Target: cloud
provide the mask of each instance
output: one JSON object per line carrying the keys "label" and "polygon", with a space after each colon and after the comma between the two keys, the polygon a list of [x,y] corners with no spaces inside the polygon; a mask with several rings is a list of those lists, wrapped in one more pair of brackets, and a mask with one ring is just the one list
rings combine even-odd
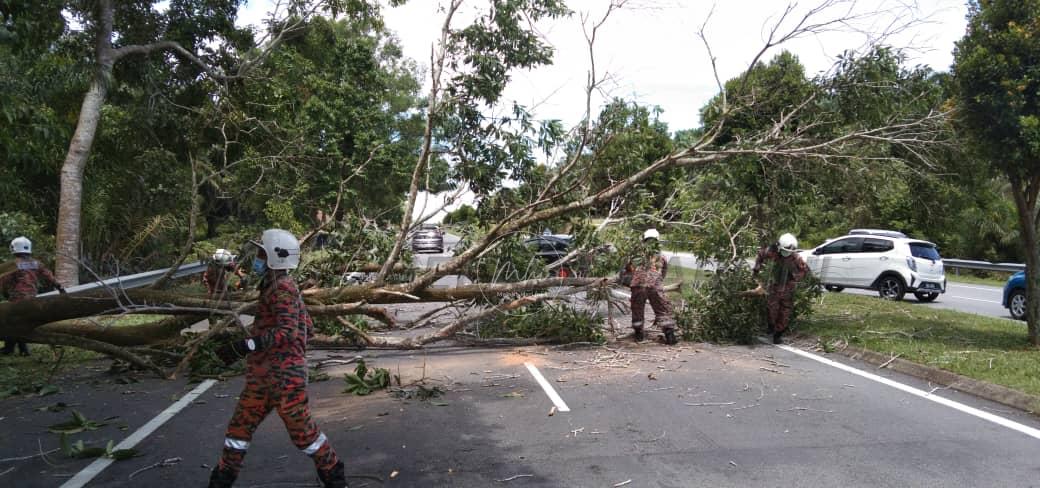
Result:
{"label": "cloud", "polygon": [[[663,108],[662,119],[674,130],[698,126],[698,111],[718,91],[706,49],[696,34],[714,7],[707,1],[640,1],[613,14],[599,33],[596,45],[597,71],[610,77],[593,104],[597,107],[614,95]],[[515,74],[503,100],[507,104],[514,101],[532,109],[539,119],[559,119],[569,125],[580,121],[584,110],[584,87],[589,61],[581,24],[582,13],[593,19],[601,17],[608,3],[602,0],[575,0],[567,3],[576,14],[568,18],[538,23],[537,29],[555,49],[554,64]],[[732,0],[716,4],[706,31],[723,81],[740,74],[761,48],[770,26],[780,17],[785,3],[772,0]],[[797,55],[810,75],[829,70],[840,53],[862,47],[865,39],[861,31],[880,31],[905,18],[900,0],[857,2],[837,0],[841,8],[850,8],[853,14],[870,13],[837,32],[794,40],[781,46]],[[895,47],[909,46],[910,62],[945,72],[951,64],[954,42],[964,35],[966,8],[962,0],[924,0],[914,3],[927,21],[889,39]],[[399,8],[384,7],[386,23],[399,39],[405,54],[428,68],[432,43],[438,39],[443,13],[435,0],[414,0]],[[239,17],[256,23],[270,7],[270,0],[250,0]],[[472,18],[484,2],[472,1],[457,16],[458,23]],[[805,6],[789,15],[787,25],[800,18]],[[766,61],[779,52],[775,47],[762,58]],[[836,9],[825,14],[838,15]]]}

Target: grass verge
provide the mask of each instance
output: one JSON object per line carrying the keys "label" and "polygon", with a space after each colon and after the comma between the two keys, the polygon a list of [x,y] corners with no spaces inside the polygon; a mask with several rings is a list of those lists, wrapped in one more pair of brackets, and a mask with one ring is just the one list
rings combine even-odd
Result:
{"label": "grass verge", "polygon": [[25,357],[14,355],[0,357],[0,400],[12,396],[26,394],[36,394],[43,396],[60,391],[52,383],[65,371],[69,371],[102,357],[101,354],[72,347],[64,347],[64,354],[59,363],[58,358],[60,349],[36,344],[29,344],[30,355]]}
{"label": "grass verge", "polygon": [[797,332],[819,336],[826,350],[845,342],[849,345],[943,369],[972,378],[993,383],[1035,395],[1040,395],[1040,350],[1029,345],[1025,323],[935,308],[904,302],[891,302],[872,297],[830,293],[824,295],[813,316],[796,324]]}
{"label": "grass verge", "polygon": [[1003,287],[1011,274],[1009,273],[994,273],[990,276],[982,277],[966,273],[958,275],[947,271],[947,281],[965,284],[982,285],[988,286]]}

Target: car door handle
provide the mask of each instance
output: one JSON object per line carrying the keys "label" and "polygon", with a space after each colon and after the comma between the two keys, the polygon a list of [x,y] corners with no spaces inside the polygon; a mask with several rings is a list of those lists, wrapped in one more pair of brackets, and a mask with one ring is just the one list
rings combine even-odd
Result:
{"label": "car door handle", "polygon": [[851,259],[851,257],[843,257],[842,260],[845,261],[850,261]]}
{"label": "car door handle", "polygon": [[880,257],[880,260],[885,261],[889,259],[887,256],[884,256]]}

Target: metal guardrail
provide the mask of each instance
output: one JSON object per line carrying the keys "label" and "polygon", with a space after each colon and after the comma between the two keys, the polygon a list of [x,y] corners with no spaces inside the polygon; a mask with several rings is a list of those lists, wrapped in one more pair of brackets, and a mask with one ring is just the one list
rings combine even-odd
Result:
{"label": "metal guardrail", "polygon": [[[115,277],[98,282],[87,283],[66,288],[66,291],[71,294],[79,292],[108,287],[130,289],[145,286],[154,282],[164,275],[170,268],[144,272],[131,275]],[[174,279],[196,274],[201,273],[206,269],[207,265],[200,261],[181,265],[179,269],[173,275]],[[54,295],[58,293],[57,290],[37,295],[41,297]]]}
{"label": "metal guardrail", "polygon": [[977,270],[1004,272],[1016,272],[1025,270],[1025,265],[1020,263],[994,263],[983,261],[966,260],[943,258],[943,263],[946,268]]}

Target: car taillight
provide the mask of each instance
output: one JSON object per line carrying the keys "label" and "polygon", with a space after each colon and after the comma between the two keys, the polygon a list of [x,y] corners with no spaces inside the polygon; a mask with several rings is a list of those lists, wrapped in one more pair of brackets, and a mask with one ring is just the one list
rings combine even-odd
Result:
{"label": "car taillight", "polygon": [[915,258],[911,256],[907,256],[907,264],[910,269],[915,272],[917,271],[917,266]]}

